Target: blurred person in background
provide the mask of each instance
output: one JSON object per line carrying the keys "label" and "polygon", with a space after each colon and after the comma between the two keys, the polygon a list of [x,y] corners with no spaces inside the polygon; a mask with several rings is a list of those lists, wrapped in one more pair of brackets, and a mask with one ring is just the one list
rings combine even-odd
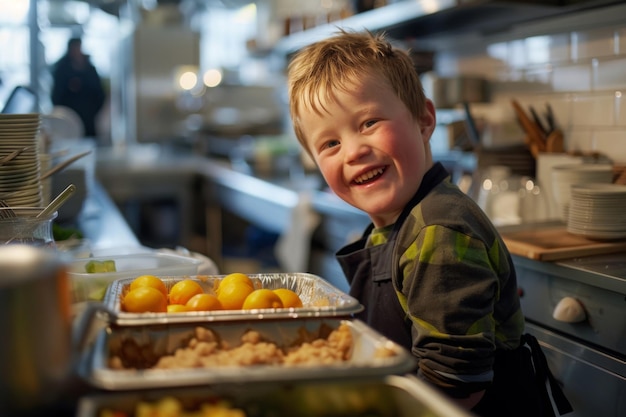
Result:
{"label": "blurred person in background", "polygon": [[67,107],[75,111],[82,121],[85,137],[97,137],[96,126],[96,117],[102,108],[105,101],[105,93],[101,79],[95,67],[90,60],[90,56],[82,52],[82,40],[78,38],[72,38],[68,41],[67,52],[55,64],[52,71],[53,83],[51,98],[53,105]]}

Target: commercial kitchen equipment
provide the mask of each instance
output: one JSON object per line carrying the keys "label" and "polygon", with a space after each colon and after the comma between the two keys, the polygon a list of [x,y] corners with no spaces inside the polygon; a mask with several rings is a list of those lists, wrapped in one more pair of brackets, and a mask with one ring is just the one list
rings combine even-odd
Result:
{"label": "commercial kitchen equipment", "polygon": [[522,306],[526,319],[528,332],[537,337],[544,351],[553,374],[561,384],[575,411],[567,417],[593,416],[614,417],[626,415],[626,280],[626,255],[622,253],[577,257],[551,262],[539,261],[513,254]]}

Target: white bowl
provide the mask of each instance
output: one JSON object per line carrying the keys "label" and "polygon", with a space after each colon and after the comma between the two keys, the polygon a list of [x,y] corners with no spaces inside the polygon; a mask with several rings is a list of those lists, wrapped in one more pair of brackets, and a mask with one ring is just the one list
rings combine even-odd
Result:
{"label": "white bowl", "polygon": [[[117,255],[77,259],[69,263],[69,276],[71,280],[74,303],[85,301],[101,301],[109,285],[118,279],[127,278],[133,278],[147,274],[154,275],[160,278],[168,276],[197,275],[201,261],[194,258],[179,255],[150,252],[124,255]],[[114,260],[117,272],[91,273],[86,272],[86,265],[91,261],[103,261],[106,260]]]}

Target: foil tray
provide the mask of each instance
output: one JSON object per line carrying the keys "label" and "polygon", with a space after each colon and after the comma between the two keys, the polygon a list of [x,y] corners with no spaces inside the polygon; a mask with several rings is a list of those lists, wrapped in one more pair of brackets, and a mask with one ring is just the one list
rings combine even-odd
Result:
{"label": "foil tray", "polygon": [[[112,322],[121,325],[140,325],[158,323],[174,323],[262,319],[349,316],[363,310],[363,306],[355,298],[348,295],[317,275],[305,273],[266,273],[264,274],[248,274],[258,288],[267,288],[271,289],[282,288],[290,289],[297,293],[303,302],[303,308],[265,309],[243,310],[228,310],[204,312],[164,313],[134,313],[124,312],[121,307],[121,300],[129,288],[134,278],[116,279],[108,288],[103,301]],[[191,276],[178,276],[160,277],[164,282],[168,290],[178,281],[190,278],[196,280],[202,285],[206,292],[214,293],[214,289],[225,275],[193,275]]]}
{"label": "foil tray", "polygon": [[197,409],[201,404],[226,401],[230,407],[242,410],[247,417],[299,416],[304,417],[445,417],[470,417],[469,413],[461,409],[422,381],[411,375],[391,375],[382,377],[352,379],[272,383],[263,383],[223,384],[212,386],[185,388],[172,388],[165,390],[133,391],[86,396],[79,400],[76,417],[98,417],[104,409],[123,412],[132,417],[139,402],[153,403],[166,397],[177,398],[188,410]]}
{"label": "foil tray", "polygon": [[[361,321],[333,318],[306,318],[302,319],[285,319],[203,323],[178,323],[161,325],[131,326],[109,326],[100,330],[96,338],[82,376],[94,386],[110,390],[121,390],[185,386],[233,382],[257,382],[311,380],[323,378],[337,378],[375,376],[406,373],[416,369],[416,359],[404,348],[381,335]],[[322,329],[330,331],[338,328],[342,323],[347,324],[352,336],[352,345],[349,359],[327,365],[317,364],[313,365],[230,365],[195,368],[151,369],[160,357],[173,354],[178,348],[187,344],[197,326],[210,329],[232,348],[241,345],[241,337],[248,330],[257,330],[264,339],[272,342],[282,348],[302,340],[303,331],[316,335]],[[118,369],[110,366],[110,360],[113,356],[124,357],[134,369]],[[379,355],[382,350],[388,355]]]}

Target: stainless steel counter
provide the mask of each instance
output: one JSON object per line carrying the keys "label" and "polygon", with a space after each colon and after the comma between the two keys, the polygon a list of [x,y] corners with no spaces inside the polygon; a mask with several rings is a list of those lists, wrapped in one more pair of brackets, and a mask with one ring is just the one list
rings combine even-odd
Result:
{"label": "stainless steel counter", "polygon": [[140,246],[139,241],[107,193],[98,182],[95,182],[77,220],[78,226],[90,243],[91,249],[105,249],[117,247],[127,247]]}
{"label": "stainless steel counter", "polygon": [[199,165],[199,171],[206,181],[207,215],[207,235],[211,243],[209,255],[219,263],[221,252],[221,230],[222,210],[226,210],[239,216],[256,225],[281,235],[289,231],[292,226],[292,212],[302,197],[310,201],[310,209],[319,216],[319,222],[314,235],[310,238],[316,240],[309,250],[308,272],[322,276],[338,288],[347,292],[349,288],[343,273],[333,255],[339,248],[360,235],[370,221],[367,215],[344,202],[329,192],[311,187],[311,181],[305,177],[286,179],[261,179],[235,171],[226,162],[208,159]]}
{"label": "stainless steel counter", "polygon": [[[106,149],[98,152],[96,175],[116,202],[143,196],[171,195],[183,205],[178,221],[185,236],[190,236],[190,214],[193,210],[198,211],[198,200],[204,205],[200,210],[204,210],[207,240],[206,253],[221,266],[223,211],[227,211],[257,226],[277,234],[282,234],[289,230],[292,211],[298,202],[301,193],[309,193],[313,210],[321,215],[319,239],[331,252],[362,232],[370,220],[367,216],[330,193],[319,189],[319,185],[312,176],[300,175],[290,178],[260,178],[235,170],[227,160],[206,157],[188,153],[175,152],[152,146],[138,145],[121,151]],[[191,195],[198,190],[190,190],[190,184],[196,181],[202,182],[202,195]],[[331,260],[318,258],[316,264],[334,265]],[[329,274],[343,276],[336,268]],[[324,269],[310,272],[321,273]]]}

